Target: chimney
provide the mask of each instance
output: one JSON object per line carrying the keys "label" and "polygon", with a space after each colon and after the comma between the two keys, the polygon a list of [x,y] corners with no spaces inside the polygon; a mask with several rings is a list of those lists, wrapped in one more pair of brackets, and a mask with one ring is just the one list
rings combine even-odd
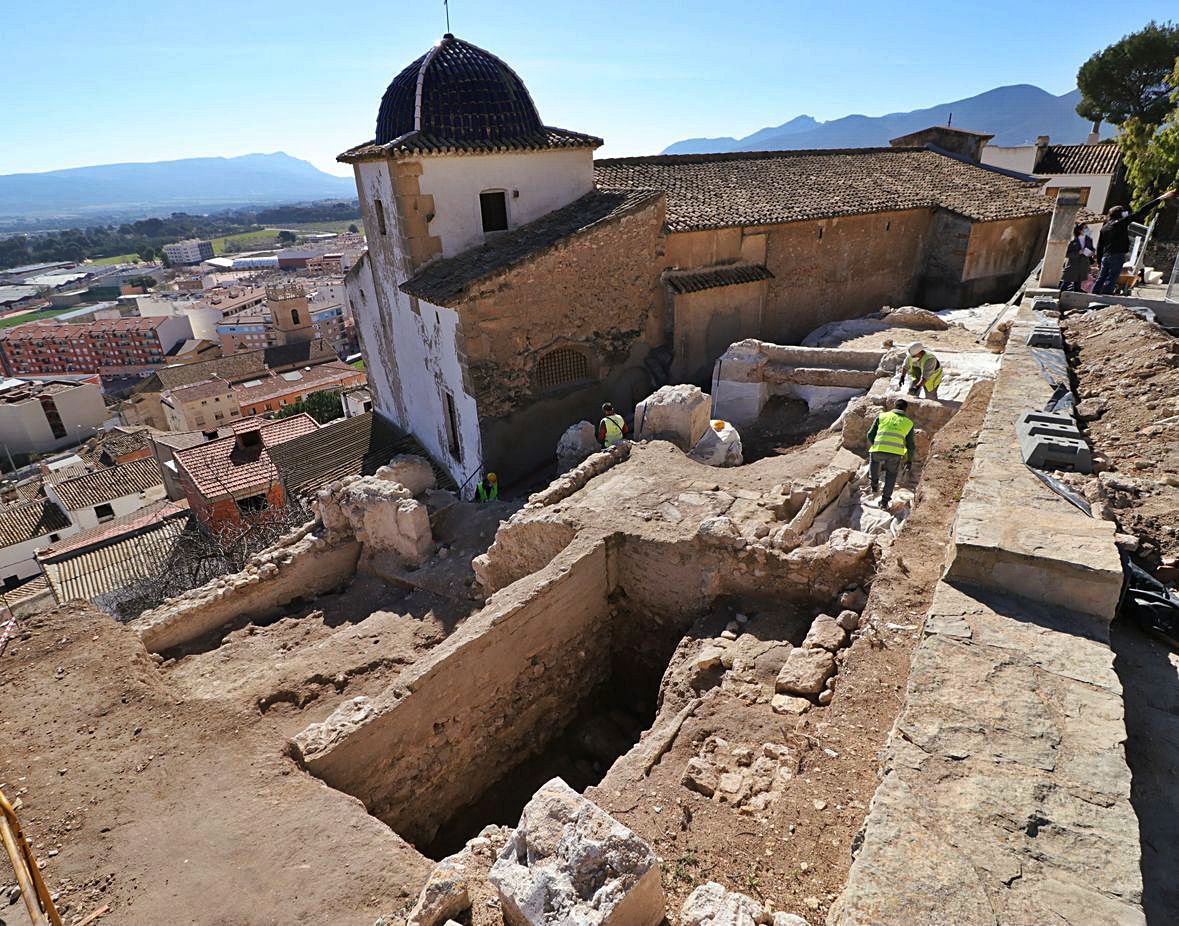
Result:
{"label": "chimney", "polygon": [[1092,124],[1091,131],[1087,138],[1086,145],[1095,145],[1099,143],[1100,139],[1100,132],[1101,120],[1095,120]]}
{"label": "chimney", "polygon": [[1041,149],[1046,148],[1049,144],[1049,135],[1041,135],[1036,137],[1035,146]]}
{"label": "chimney", "polygon": [[260,450],[263,445],[263,441],[260,427],[247,430],[239,431],[236,435],[236,445],[238,449],[245,451],[254,452]]}

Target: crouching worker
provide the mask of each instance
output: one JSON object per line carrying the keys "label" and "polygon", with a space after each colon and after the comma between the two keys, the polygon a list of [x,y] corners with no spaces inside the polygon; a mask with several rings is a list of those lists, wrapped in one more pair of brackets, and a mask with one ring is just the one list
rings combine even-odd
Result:
{"label": "crouching worker", "polygon": [[908,345],[906,363],[902,369],[901,382],[907,374],[910,381],[908,393],[916,397],[923,388],[926,397],[936,399],[938,387],[943,379],[943,369],[935,355],[929,351],[918,341]]}
{"label": "crouching worker", "polygon": [[616,413],[612,403],[607,402],[602,405],[603,416],[600,421],[597,435],[599,443],[604,447],[608,448],[622,441],[630,431],[622,416]]}
{"label": "crouching worker", "polygon": [[478,502],[498,501],[498,482],[497,475],[493,472],[488,472],[484,478],[479,481],[476,488],[476,494]]}
{"label": "crouching worker", "polygon": [[907,466],[911,466],[915,453],[914,423],[907,415],[908,402],[902,399],[896,401],[894,410],[881,412],[876,418],[867,434],[870,461],[869,472],[872,494],[877,493],[880,476],[883,470],[883,491],[880,498],[881,506],[886,509],[890,504],[898,473],[902,462]]}

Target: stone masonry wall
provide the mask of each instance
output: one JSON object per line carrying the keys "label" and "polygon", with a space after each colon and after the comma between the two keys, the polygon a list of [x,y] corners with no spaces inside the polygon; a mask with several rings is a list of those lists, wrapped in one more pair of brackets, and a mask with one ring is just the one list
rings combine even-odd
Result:
{"label": "stone masonry wall", "polygon": [[497,594],[494,601],[375,700],[357,699],[299,735],[294,744],[306,768],[332,786],[359,797],[371,811],[411,842],[428,842],[441,824],[515,765],[543,747],[577,708],[576,694],[588,694],[609,672],[610,633],[605,542],[600,539],[576,541],[540,572]]}

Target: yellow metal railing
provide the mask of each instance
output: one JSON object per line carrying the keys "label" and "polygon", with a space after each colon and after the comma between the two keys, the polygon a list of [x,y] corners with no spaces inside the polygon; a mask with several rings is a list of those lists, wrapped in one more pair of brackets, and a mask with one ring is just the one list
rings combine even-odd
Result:
{"label": "yellow metal railing", "polygon": [[33,926],[61,926],[61,921],[21,827],[14,809],[0,790],[0,838],[9,857]]}

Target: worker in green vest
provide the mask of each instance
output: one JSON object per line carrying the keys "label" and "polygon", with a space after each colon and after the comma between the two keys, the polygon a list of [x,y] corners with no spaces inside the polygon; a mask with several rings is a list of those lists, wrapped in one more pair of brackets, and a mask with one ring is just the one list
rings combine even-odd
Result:
{"label": "worker in green vest", "polygon": [[603,416],[599,424],[598,435],[599,443],[608,448],[622,441],[629,430],[622,416],[616,413],[611,402],[607,402],[602,405],[602,412]]}
{"label": "worker in green vest", "polygon": [[914,342],[908,346],[906,363],[902,369],[900,383],[906,375],[910,378],[909,394],[916,396],[924,388],[925,398],[937,398],[937,389],[943,378],[943,369],[938,359],[919,342]]}
{"label": "worker in green vest", "polygon": [[497,476],[494,472],[490,472],[477,484],[476,491],[478,502],[498,501],[498,481]]}
{"label": "worker in green vest", "polygon": [[908,403],[902,399],[898,399],[893,410],[881,412],[876,418],[867,434],[870,461],[869,472],[872,494],[877,492],[880,474],[883,469],[883,490],[880,501],[883,508],[888,508],[901,464],[911,466],[915,452],[914,423],[907,415]]}

